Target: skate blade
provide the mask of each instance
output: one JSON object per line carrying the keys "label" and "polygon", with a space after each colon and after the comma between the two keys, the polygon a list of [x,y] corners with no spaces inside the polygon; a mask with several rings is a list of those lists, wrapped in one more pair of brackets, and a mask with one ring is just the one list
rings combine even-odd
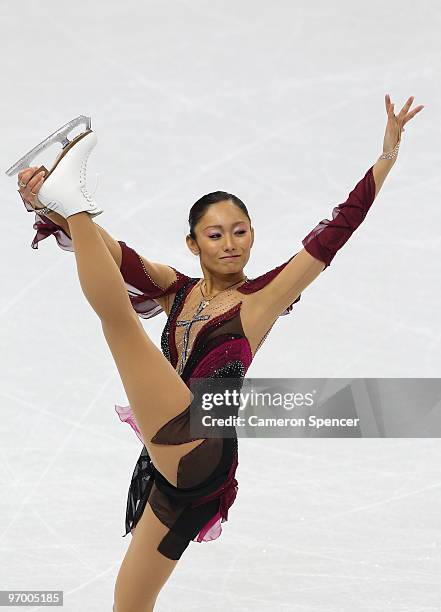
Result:
{"label": "skate blade", "polygon": [[[84,136],[91,132],[91,118],[87,116],[81,115],[68,122],[46,138],[27,153],[10,167],[5,173],[9,176],[13,176],[25,168],[29,167],[36,156],[46,149],[55,142],[60,142],[62,146],[62,150],[60,154],[56,159],[53,167],[49,171],[42,165],[39,170],[43,169],[47,172],[47,176],[52,173],[56,166],[69,149]],[[86,131],[78,135],[71,141],[67,138],[67,134],[75,127],[82,124],[86,125]]]}

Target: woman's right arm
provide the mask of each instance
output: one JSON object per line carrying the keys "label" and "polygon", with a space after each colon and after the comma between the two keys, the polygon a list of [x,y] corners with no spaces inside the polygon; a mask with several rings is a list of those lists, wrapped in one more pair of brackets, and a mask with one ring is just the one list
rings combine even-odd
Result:
{"label": "woman's right arm", "polygon": [[[134,310],[143,318],[150,318],[163,310],[168,314],[172,298],[178,289],[187,283],[189,277],[170,266],[148,260],[123,241],[116,240],[93,219],[97,228],[114,260],[121,272]],[[65,218],[54,212],[49,212],[45,214],[36,214],[36,219],[33,227],[37,232],[31,245],[34,248],[38,248],[38,243],[53,234],[60,248],[74,252],[73,244],[68,223]],[[25,202],[26,210],[35,212],[34,208]]]}
{"label": "woman's right arm", "polygon": [[[176,275],[174,271],[170,266],[148,260],[141,255],[137,254],[140,260],[144,274],[148,277],[158,286],[162,288],[167,288],[175,281]],[[117,265],[121,270],[122,264],[122,248],[120,242],[112,237],[106,230],[96,223],[94,219],[93,220],[96,226]],[[54,212],[43,215],[61,227],[71,240],[68,222],[62,216]]]}
{"label": "woman's right arm", "polygon": [[[126,253],[130,253],[129,261],[135,261],[139,266],[139,270],[136,268],[136,280],[146,280],[153,283],[154,288],[166,290],[176,279],[176,271],[170,266],[148,260],[138,253],[123,243]],[[129,266],[122,267],[123,259],[123,248],[120,241],[114,239],[106,230],[96,223],[94,219],[93,220],[96,226],[114,260],[123,274],[123,277],[130,276],[133,272],[134,267],[133,263]],[[56,212],[52,212],[37,216],[47,218],[53,223],[62,229],[72,244],[72,240],[67,220]],[[69,250],[73,250],[73,245],[69,244]]]}
{"label": "woman's right arm", "polygon": [[[170,266],[150,261],[146,259],[123,241],[117,241],[103,228],[95,223],[112,257],[120,270],[135,311],[144,318],[149,318],[163,310],[167,312],[173,294],[188,282],[189,277]],[[19,193],[27,211],[35,213],[35,221],[32,228],[37,231],[31,243],[31,248],[38,249],[38,243],[53,234],[59,247],[70,252],[74,251],[73,242],[67,220],[56,212],[51,211],[44,214],[36,211],[44,205],[38,200],[38,192],[43,180],[43,172],[36,167],[30,167],[18,172],[19,186]]]}

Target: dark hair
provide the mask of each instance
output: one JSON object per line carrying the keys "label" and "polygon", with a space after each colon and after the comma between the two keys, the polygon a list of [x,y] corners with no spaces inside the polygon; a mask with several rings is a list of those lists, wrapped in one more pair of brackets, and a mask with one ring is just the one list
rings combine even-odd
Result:
{"label": "dark hair", "polygon": [[242,200],[233,194],[228,193],[224,191],[215,191],[201,197],[198,201],[194,203],[190,210],[188,219],[190,230],[190,236],[196,241],[196,236],[194,230],[195,226],[205,213],[209,206],[216,203],[226,200],[230,200],[239,208],[243,211],[248,218],[251,225],[251,220],[246,207]]}

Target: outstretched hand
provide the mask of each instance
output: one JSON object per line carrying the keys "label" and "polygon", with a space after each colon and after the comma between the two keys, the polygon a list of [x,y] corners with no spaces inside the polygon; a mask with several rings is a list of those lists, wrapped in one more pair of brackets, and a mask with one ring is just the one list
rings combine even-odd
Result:
{"label": "outstretched hand", "polygon": [[[28,212],[44,208],[44,204],[42,204],[38,198],[38,193],[44,181],[46,173],[43,171],[38,172],[38,167],[28,167],[18,173],[18,191]],[[67,221],[58,213],[52,211],[44,214],[44,216],[48,218],[61,227],[69,235],[68,227],[69,228]]]}
{"label": "outstretched hand", "polygon": [[386,111],[388,118],[383,145],[383,152],[389,152],[393,150],[397,143],[397,142],[401,140],[401,132],[404,131],[404,125],[425,107],[423,105],[419,105],[410,112],[408,112],[413,102],[414,98],[413,95],[409,98],[397,116],[394,113],[394,103],[391,103],[390,96],[386,93],[385,98]]}

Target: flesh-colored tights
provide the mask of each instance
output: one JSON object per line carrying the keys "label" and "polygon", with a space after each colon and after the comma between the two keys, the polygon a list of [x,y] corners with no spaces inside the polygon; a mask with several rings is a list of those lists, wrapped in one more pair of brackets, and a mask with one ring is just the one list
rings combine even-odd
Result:
{"label": "flesh-colored tights", "polygon": [[[130,302],[122,275],[91,217],[85,211],[71,216],[67,219],[73,243],[80,285],[86,298],[100,319],[104,335],[120,375],[126,393],[149,453],[156,468],[170,482],[176,486],[178,464],[181,457],[204,441],[198,440],[182,444],[162,445],[149,442],[156,432],[167,422],[185,409],[191,402],[190,390],[161,352],[147,335]],[[136,527],[116,580],[114,599],[114,612],[146,612],[153,609],[157,596],[178,562],[170,559],[157,552],[157,546],[169,529],[159,521],[148,503]]]}

